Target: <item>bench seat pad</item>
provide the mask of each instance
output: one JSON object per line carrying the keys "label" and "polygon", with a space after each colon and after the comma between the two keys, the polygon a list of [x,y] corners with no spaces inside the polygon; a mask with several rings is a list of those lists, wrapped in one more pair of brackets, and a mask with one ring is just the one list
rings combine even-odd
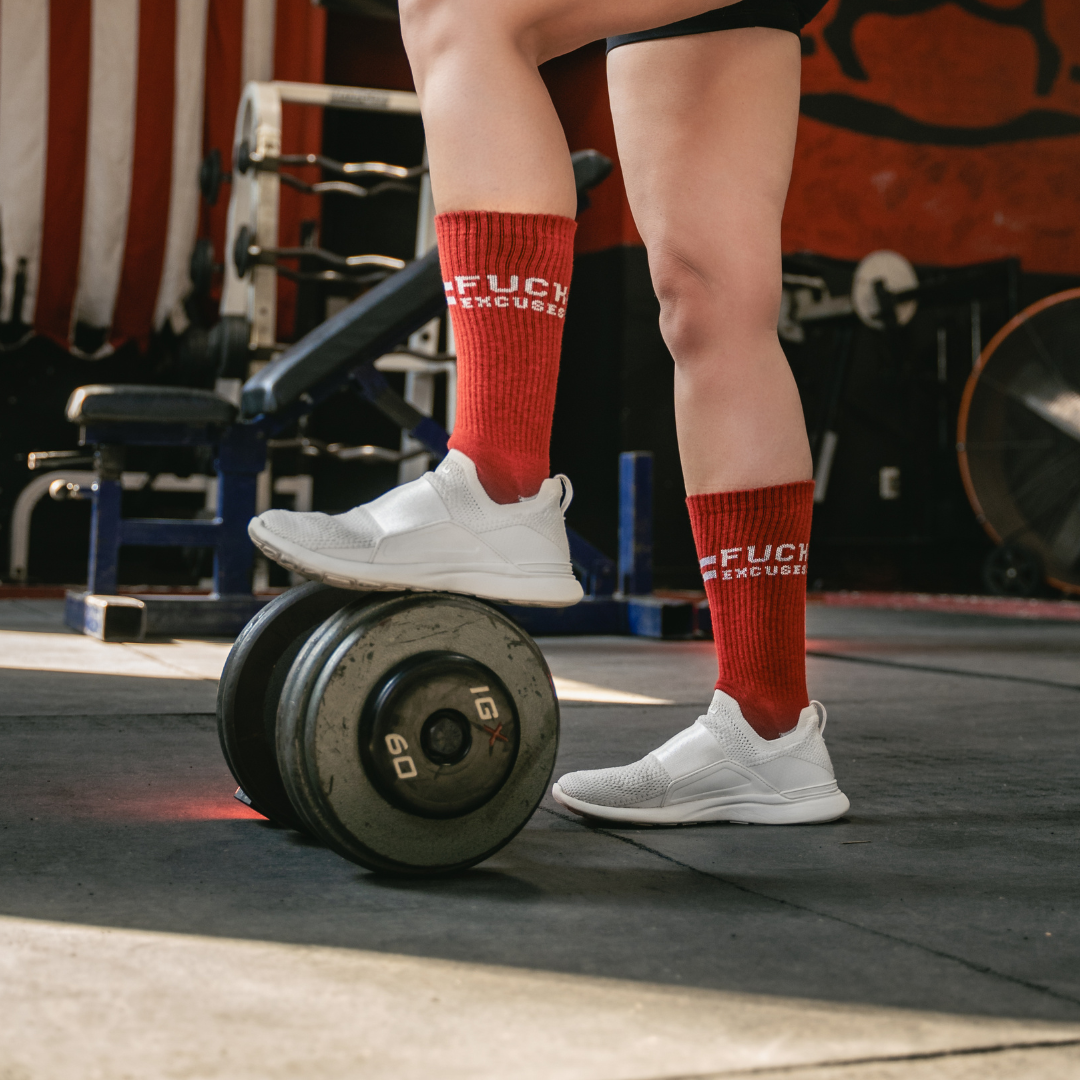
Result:
{"label": "bench seat pad", "polygon": [[231,402],[209,390],[177,387],[111,384],[81,386],[72,392],[66,407],[66,416],[69,421],[83,425],[126,422],[202,425],[206,424],[227,425],[235,420],[237,410]]}

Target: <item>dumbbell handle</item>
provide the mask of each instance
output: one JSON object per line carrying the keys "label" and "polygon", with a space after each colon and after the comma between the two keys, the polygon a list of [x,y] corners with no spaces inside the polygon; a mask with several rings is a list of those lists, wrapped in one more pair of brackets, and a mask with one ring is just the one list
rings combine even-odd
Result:
{"label": "dumbbell handle", "polygon": [[360,198],[372,197],[389,190],[399,190],[411,193],[415,190],[411,185],[395,180],[381,182],[370,187],[365,187],[345,181],[327,181],[310,184],[288,173],[279,173],[280,180],[295,189],[307,194],[321,195],[332,192]]}
{"label": "dumbbell handle", "polygon": [[405,260],[383,255],[371,254],[348,256],[342,256],[324,249],[311,247],[262,248],[251,243],[248,247],[248,252],[254,262],[268,259],[312,257],[335,266],[345,268],[376,267],[393,270],[398,270],[404,268]]}
{"label": "dumbbell handle", "polygon": [[399,180],[413,180],[427,173],[428,167],[424,165],[410,167],[398,166],[382,162],[358,162],[344,163],[320,154],[300,154],[266,155],[258,151],[252,151],[245,139],[237,149],[237,170],[245,174],[250,167],[260,171],[277,171],[282,165],[305,166],[318,166],[328,171],[348,176],[367,175],[378,176]]}
{"label": "dumbbell handle", "polygon": [[344,270],[372,267],[390,270],[401,270],[405,265],[405,261],[394,257],[373,254],[367,255],[342,256],[318,247],[286,247],[264,248],[252,242],[251,230],[244,225],[238,232],[233,252],[234,263],[240,277],[244,277],[253,264],[274,265],[278,259],[313,258]]}

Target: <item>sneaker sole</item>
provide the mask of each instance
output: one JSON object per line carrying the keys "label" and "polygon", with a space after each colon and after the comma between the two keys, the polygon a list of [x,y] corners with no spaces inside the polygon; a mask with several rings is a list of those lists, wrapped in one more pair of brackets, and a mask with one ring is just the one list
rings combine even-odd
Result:
{"label": "sneaker sole", "polygon": [[482,599],[527,606],[560,608],[575,605],[585,594],[574,576],[529,575],[449,568],[444,564],[412,564],[406,565],[360,564],[318,555],[288,542],[265,529],[256,518],[249,523],[248,534],[259,550],[281,566],[323,583],[340,588],[367,591],[399,591],[444,592],[473,596]]}
{"label": "sneaker sole", "polygon": [[611,822],[653,825],[667,825],[714,822],[773,825],[822,823],[835,820],[845,814],[850,807],[849,799],[839,790],[822,795],[797,800],[778,795],[760,795],[750,802],[744,796],[715,799],[701,799],[670,806],[649,808],[617,808],[588,803],[568,796],[556,782],[551,793],[558,803],[580,816]]}

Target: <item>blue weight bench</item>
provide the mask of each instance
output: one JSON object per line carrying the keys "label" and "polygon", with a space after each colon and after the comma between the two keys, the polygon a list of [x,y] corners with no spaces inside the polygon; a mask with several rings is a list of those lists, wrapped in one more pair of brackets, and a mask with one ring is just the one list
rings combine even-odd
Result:
{"label": "blue weight bench", "polygon": [[[67,592],[64,617],[68,625],[107,640],[136,640],[148,635],[237,633],[263,603],[251,594],[252,546],[245,530],[255,508],[257,476],[266,465],[266,435],[260,428],[236,423],[236,409],[230,402],[208,391],[177,388],[94,384],[76,389],[67,405],[67,419],[80,425],[80,444],[93,446],[95,480],[89,493],[92,509],[87,590]],[[212,446],[217,479],[216,512],[213,519],[124,519],[121,514],[122,476],[128,446]],[[116,597],[119,550],[123,545],[184,546],[213,549],[213,597]]]}
{"label": "blue weight bench", "polygon": [[[349,387],[366,398],[440,458],[446,454],[447,432],[396,394],[373,363],[446,308],[437,252],[433,250],[363,295],[267,365],[244,386],[240,408],[207,390],[133,385],[90,385],[75,389],[67,405],[67,418],[80,426],[80,445],[95,447],[95,482],[85,493],[93,502],[87,589],[68,592],[64,614],[68,625],[106,640],[136,640],[146,635],[235,635],[266,600],[254,596],[250,587],[254,552],[245,530],[256,509],[256,478],[266,466],[267,442],[332,394]],[[125,452],[127,446],[212,447],[218,483],[217,512],[213,520],[123,519],[121,512],[121,481]],[[214,553],[213,591],[210,596],[116,596],[119,548],[125,545],[210,547]]]}

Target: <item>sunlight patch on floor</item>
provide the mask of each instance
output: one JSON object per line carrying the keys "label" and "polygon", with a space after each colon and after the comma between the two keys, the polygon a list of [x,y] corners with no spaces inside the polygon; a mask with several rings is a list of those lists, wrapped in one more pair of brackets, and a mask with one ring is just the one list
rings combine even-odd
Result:
{"label": "sunlight patch on floor", "polygon": [[[171,679],[218,680],[231,647],[230,643],[193,640],[127,643],[106,643],[75,633],[46,633],[0,630],[0,669]],[[669,705],[671,700],[555,676],[556,693],[560,701],[636,705]]]}
{"label": "sunlight patch on floor", "polygon": [[749,1070],[1073,1040],[1080,1034],[1076,1025],[959,1016],[689,988],[356,950],[109,928],[0,917],[0,1009],[5,1017],[0,1044],[6,1074],[45,1080],[82,1076],[197,1076],[207,1080],[273,1080],[306,1076],[406,1080],[426,1078],[611,1080]]}

